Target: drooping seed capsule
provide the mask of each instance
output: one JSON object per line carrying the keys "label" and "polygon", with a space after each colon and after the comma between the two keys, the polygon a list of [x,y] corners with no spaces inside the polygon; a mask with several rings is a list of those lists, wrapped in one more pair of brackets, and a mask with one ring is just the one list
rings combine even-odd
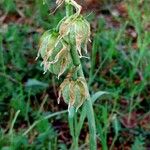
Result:
{"label": "drooping seed capsule", "polygon": [[48,69],[49,71],[59,76],[58,77],[58,78],[68,69],[73,65],[70,53],[70,47],[67,45],[63,43],[62,44],[62,48],[59,49],[59,51],[50,57],[48,61],[49,64]]}
{"label": "drooping seed capsule", "polygon": [[55,48],[55,44],[58,43],[58,39],[59,33],[56,32],[52,30],[49,30],[45,32],[41,37],[39,43],[39,49],[38,53],[37,58],[41,55],[42,58],[45,59],[43,58],[50,56],[48,55],[52,55],[51,54]]}
{"label": "drooping seed capsule", "polygon": [[90,25],[86,19],[85,19],[81,16],[71,15],[73,16],[71,16],[67,18],[63,21],[62,22],[59,29],[60,37],[61,38],[63,38],[69,35],[71,36],[73,35],[75,39],[76,45],[76,47],[80,56],[82,57],[82,53],[81,51],[82,47],[83,49],[87,54],[87,44],[90,39]]}
{"label": "drooping seed capsule", "polygon": [[60,100],[61,94],[66,104],[67,103],[68,105],[68,112],[72,106],[76,109],[77,112],[78,109],[84,102],[89,96],[88,90],[85,79],[84,79],[81,77],[80,77],[75,81],[74,81],[70,79],[68,79],[68,78],[64,80],[60,86],[59,95],[58,102],[59,104]]}
{"label": "drooping seed capsule", "polygon": [[42,36],[40,40],[38,56],[38,58],[40,54],[43,59],[42,65],[44,66],[44,73],[46,73],[48,71],[57,75],[58,75],[58,77],[64,73],[71,65],[72,63],[70,54],[69,50],[70,50],[68,45],[63,42],[63,40],[58,38],[59,35],[60,34],[53,30],[48,30],[50,31],[46,31]]}

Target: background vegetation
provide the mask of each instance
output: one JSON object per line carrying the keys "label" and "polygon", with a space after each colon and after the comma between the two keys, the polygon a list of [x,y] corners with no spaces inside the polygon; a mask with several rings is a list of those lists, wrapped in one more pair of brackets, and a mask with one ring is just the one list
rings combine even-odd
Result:
{"label": "background vegetation", "polygon": [[[145,150],[150,148],[150,55],[150,12],[149,8],[150,4],[149,0],[131,0],[125,1],[99,0],[88,0],[81,3],[85,17],[90,21],[92,30],[91,43],[89,43],[88,49],[91,60],[82,60],[84,71],[87,79],[91,94],[101,91],[106,91],[110,94],[104,94],[94,102],[94,107],[96,120],[98,149],[119,149]],[[39,38],[44,31],[57,25],[57,24],[64,15],[64,7],[59,8],[54,14],[50,14],[56,8],[55,1],[45,0],[26,0],[22,1],[18,0],[1,0],[0,3],[0,149],[5,150],[35,149],[38,150],[55,150],[59,149],[64,150],[68,149],[72,142],[68,126],[67,114],[66,110],[68,106],[62,101],[59,106],[56,100],[58,96],[58,86],[60,81],[51,74],[47,73],[43,76],[43,70],[40,65],[41,61],[35,61],[38,48],[38,42]],[[80,137],[80,149],[87,149],[88,137],[88,127],[85,121]]]}

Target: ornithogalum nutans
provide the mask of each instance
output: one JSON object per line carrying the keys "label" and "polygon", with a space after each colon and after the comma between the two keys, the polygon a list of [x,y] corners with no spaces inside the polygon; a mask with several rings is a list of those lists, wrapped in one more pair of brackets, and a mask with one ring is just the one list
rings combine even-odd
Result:
{"label": "ornithogalum nutans", "polygon": [[75,81],[69,78],[66,78],[62,83],[60,86],[59,93],[58,104],[60,101],[61,94],[64,100],[66,104],[67,103],[69,107],[68,106],[68,110],[73,106],[76,110],[77,111],[78,109],[84,102],[89,96],[87,85],[85,79],[81,77],[79,77],[79,79],[78,77],[76,81],[75,79]]}
{"label": "ornithogalum nutans", "polygon": [[46,73],[48,71],[57,75],[58,75],[58,77],[62,74],[70,67],[72,63],[71,61],[70,50],[69,45],[64,42],[63,39],[59,39],[59,33],[54,30],[48,30],[50,31],[46,31],[42,36],[39,43],[39,48],[38,57],[41,56],[43,60],[42,63],[42,64],[44,67],[44,73]]}

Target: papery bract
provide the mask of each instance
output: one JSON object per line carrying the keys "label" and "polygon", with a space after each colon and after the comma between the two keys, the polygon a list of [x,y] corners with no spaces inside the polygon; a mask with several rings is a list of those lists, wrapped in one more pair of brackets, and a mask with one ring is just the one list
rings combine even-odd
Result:
{"label": "papery bract", "polygon": [[74,81],[74,80],[68,78],[64,80],[60,86],[59,95],[58,102],[59,104],[60,100],[61,94],[66,104],[67,103],[68,105],[68,111],[69,109],[69,108],[73,106],[76,110],[77,111],[78,109],[84,102],[89,96],[88,89],[86,84],[86,80],[85,82],[84,78],[80,77],[78,79]]}
{"label": "papery bract", "polygon": [[39,58],[40,54],[43,59],[42,64],[44,67],[44,73],[45,73],[49,70],[50,72],[55,74],[59,76],[58,77],[62,74],[70,67],[72,63],[70,53],[70,49],[68,45],[63,42],[63,39],[59,39],[59,33],[53,30],[48,30],[50,31],[46,31],[42,36],[40,40],[38,56]]}
{"label": "papery bract", "polygon": [[83,49],[87,54],[87,44],[90,39],[90,25],[86,19],[85,19],[81,16],[71,15],[73,16],[71,16],[67,18],[63,21],[62,22],[59,29],[60,37],[59,37],[60,39],[65,37],[68,36],[74,36],[76,45],[76,47],[80,56],[82,57],[82,53],[81,51],[82,47]]}

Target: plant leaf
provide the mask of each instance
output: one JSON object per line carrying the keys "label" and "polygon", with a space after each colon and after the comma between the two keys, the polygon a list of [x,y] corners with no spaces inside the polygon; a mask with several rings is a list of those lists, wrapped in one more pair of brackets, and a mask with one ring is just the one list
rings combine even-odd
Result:
{"label": "plant leaf", "polygon": [[93,104],[99,97],[100,97],[106,94],[111,94],[109,92],[103,91],[99,91],[97,92],[94,94],[93,94],[91,98]]}
{"label": "plant leaf", "polygon": [[35,88],[33,87],[38,88],[38,87],[47,88],[49,85],[46,83],[42,82],[35,79],[27,79],[29,80],[25,83],[25,87],[30,88]]}

